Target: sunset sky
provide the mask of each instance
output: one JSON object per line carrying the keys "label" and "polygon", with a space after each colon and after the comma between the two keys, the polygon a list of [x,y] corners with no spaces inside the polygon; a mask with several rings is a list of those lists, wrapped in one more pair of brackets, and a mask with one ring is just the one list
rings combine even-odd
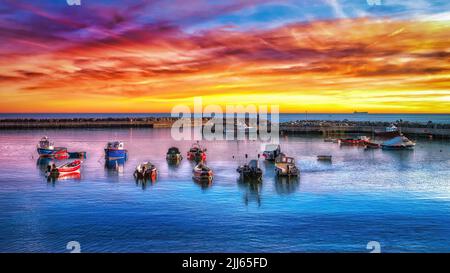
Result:
{"label": "sunset sky", "polygon": [[450,1],[404,0],[381,0],[381,5],[367,4],[378,0],[245,0],[241,1],[183,0],[164,1],[110,0],[81,0],[81,6],[69,6],[65,0],[27,1],[1,0],[0,5],[0,112],[169,112],[176,104],[192,104],[194,96],[202,96],[204,104],[279,104],[281,112],[326,112],[341,113],[357,111],[368,111],[374,113],[450,113]]}

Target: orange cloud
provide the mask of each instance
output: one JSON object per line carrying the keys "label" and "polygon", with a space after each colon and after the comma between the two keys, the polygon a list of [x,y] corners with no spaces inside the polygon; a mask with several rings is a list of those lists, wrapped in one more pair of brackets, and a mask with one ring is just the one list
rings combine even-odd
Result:
{"label": "orange cloud", "polygon": [[323,21],[287,25],[269,30],[255,30],[239,31],[232,28],[220,28],[193,34],[188,34],[171,25],[146,26],[98,41],[76,43],[54,49],[14,55],[0,55],[0,107],[2,112],[168,112],[177,103],[192,103],[193,96],[203,96],[205,102],[222,104],[239,102],[265,104],[279,104],[282,112],[348,112],[356,109],[374,112],[410,112],[447,113],[450,105],[450,34],[448,21],[401,21],[397,20],[360,18]]}

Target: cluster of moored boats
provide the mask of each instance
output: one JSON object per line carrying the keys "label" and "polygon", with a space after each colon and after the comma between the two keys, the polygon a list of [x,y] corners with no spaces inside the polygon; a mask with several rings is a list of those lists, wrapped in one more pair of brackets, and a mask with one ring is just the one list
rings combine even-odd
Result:
{"label": "cluster of moored boats", "polygon": [[[49,158],[57,160],[73,158],[77,158],[74,161],[58,166],[53,163],[48,165],[46,171],[46,176],[53,179],[76,175],[80,173],[82,163],[82,159],[86,157],[86,152],[73,153],[69,154],[66,148],[62,147],[56,147],[51,143],[47,137],[43,137],[39,142],[36,150],[41,158]],[[300,171],[295,164],[294,158],[286,156],[281,150],[280,145],[268,144],[262,155],[264,159],[275,163],[275,173],[279,176],[298,176]],[[197,163],[193,169],[193,179],[200,182],[212,182],[215,173],[206,165],[207,153],[207,149],[203,147],[197,142],[192,145],[186,155],[187,159]],[[238,167],[237,170],[242,180],[261,181],[263,173],[259,165],[260,154],[256,159],[248,160],[248,155],[244,155],[248,162]],[[119,141],[107,142],[104,150],[105,154],[105,161],[110,162],[123,161],[128,159],[128,153],[123,142]],[[143,162],[137,166],[133,174],[136,180],[149,180],[153,181],[157,179],[158,173],[157,167],[152,162]],[[166,160],[170,163],[178,163],[184,158],[177,147],[170,147],[166,154]]]}
{"label": "cluster of moored boats", "polygon": [[[53,163],[48,165],[46,169],[46,176],[50,178],[60,178],[80,174],[82,163],[82,159],[86,158],[86,152],[68,152],[66,147],[55,147],[47,137],[43,137],[39,142],[37,146],[37,152],[41,158],[51,158],[56,160],[69,159],[75,159],[68,163],[57,166]],[[379,148],[393,150],[413,149],[416,144],[399,132],[395,133],[392,129],[389,133],[390,139],[382,143],[372,142],[369,137],[363,136],[354,138],[324,139],[328,142],[335,142],[341,145],[354,145],[363,146],[367,149],[377,149]],[[274,170],[277,176],[282,176],[295,177],[300,175],[300,171],[295,163],[295,159],[281,152],[281,147],[277,144],[267,144],[263,153],[264,160],[274,162]],[[207,153],[207,149],[203,147],[197,142],[192,145],[186,155],[187,159],[197,163],[193,169],[193,179],[200,182],[212,182],[215,173],[206,165]],[[260,154],[256,158],[249,160],[247,155],[245,155],[246,163],[238,167],[237,170],[242,180],[262,181],[263,172],[259,166]],[[121,141],[107,142],[104,150],[106,162],[126,161],[128,157],[128,152]],[[158,175],[158,171],[156,166],[150,162],[143,162],[136,167],[133,175],[138,180],[156,180]],[[167,161],[171,163],[178,163],[184,158],[177,147],[170,147],[166,154]],[[331,161],[331,155],[319,155],[317,158],[322,161]]]}
{"label": "cluster of moored boats", "polygon": [[328,138],[324,140],[327,142],[333,142],[338,143],[342,145],[356,145],[363,146],[367,149],[376,149],[381,148],[387,150],[409,150],[414,148],[416,144],[401,133],[399,129],[395,125],[391,125],[383,131],[375,131],[376,136],[389,139],[381,143],[373,142],[369,137],[365,136],[361,136],[354,138],[348,138],[332,139]]}

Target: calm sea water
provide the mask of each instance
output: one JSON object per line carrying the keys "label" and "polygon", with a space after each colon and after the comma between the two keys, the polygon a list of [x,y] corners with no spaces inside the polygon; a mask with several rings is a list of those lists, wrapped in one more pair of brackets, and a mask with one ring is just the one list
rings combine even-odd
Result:
{"label": "calm sea water", "polygon": [[[0,137],[0,252],[68,252],[65,245],[70,241],[79,241],[82,252],[368,252],[366,246],[369,241],[379,241],[383,252],[450,252],[450,142],[419,140],[415,151],[368,151],[355,147],[340,147],[336,144],[323,142],[319,137],[286,137],[281,140],[282,149],[295,157],[302,172],[299,181],[275,180],[273,164],[261,162],[264,173],[263,182],[259,185],[238,183],[235,169],[243,159],[243,154],[257,155],[261,144],[253,141],[205,142],[208,152],[208,164],[217,174],[211,187],[197,185],[191,178],[192,163],[184,159],[179,166],[169,166],[165,160],[166,149],[175,144],[185,153],[191,142],[173,142],[168,129],[127,129],[119,130],[90,130],[2,131]],[[73,151],[88,151],[80,179],[46,182],[42,170],[45,166],[38,163],[35,145],[42,135],[47,135],[59,145],[66,146]],[[107,140],[124,139],[129,151],[129,161],[115,170],[104,168],[103,147]],[[156,183],[143,185],[134,181],[132,175],[135,165],[148,159],[159,167],[159,177]],[[333,154],[333,163],[329,164],[316,161],[317,154]]]}
{"label": "calm sea water", "polygon": [[[330,120],[339,121],[343,120],[356,121],[368,121],[395,122],[400,120],[414,122],[426,123],[430,121],[434,123],[449,124],[450,122],[450,114],[309,114],[303,113],[301,114],[280,114],[279,119],[280,122],[294,121],[299,120]],[[45,113],[41,114],[0,114],[0,119],[21,118],[39,118],[43,119],[48,118],[125,118],[132,117],[130,118],[157,117],[168,117],[171,115],[167,113],[155,113],[151,114],[145,113],[99,113],[91,114],[93,113],[53,114],[48,114]]]}

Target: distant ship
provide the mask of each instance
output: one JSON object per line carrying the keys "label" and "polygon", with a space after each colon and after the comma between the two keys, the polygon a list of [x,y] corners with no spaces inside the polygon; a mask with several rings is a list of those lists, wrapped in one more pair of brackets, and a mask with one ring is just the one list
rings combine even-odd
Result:
{"label": "distant ship", "polygon": [[354,111],[353,115],[354,114],[368,114],[368,112],[362,111],[364,112]]}

